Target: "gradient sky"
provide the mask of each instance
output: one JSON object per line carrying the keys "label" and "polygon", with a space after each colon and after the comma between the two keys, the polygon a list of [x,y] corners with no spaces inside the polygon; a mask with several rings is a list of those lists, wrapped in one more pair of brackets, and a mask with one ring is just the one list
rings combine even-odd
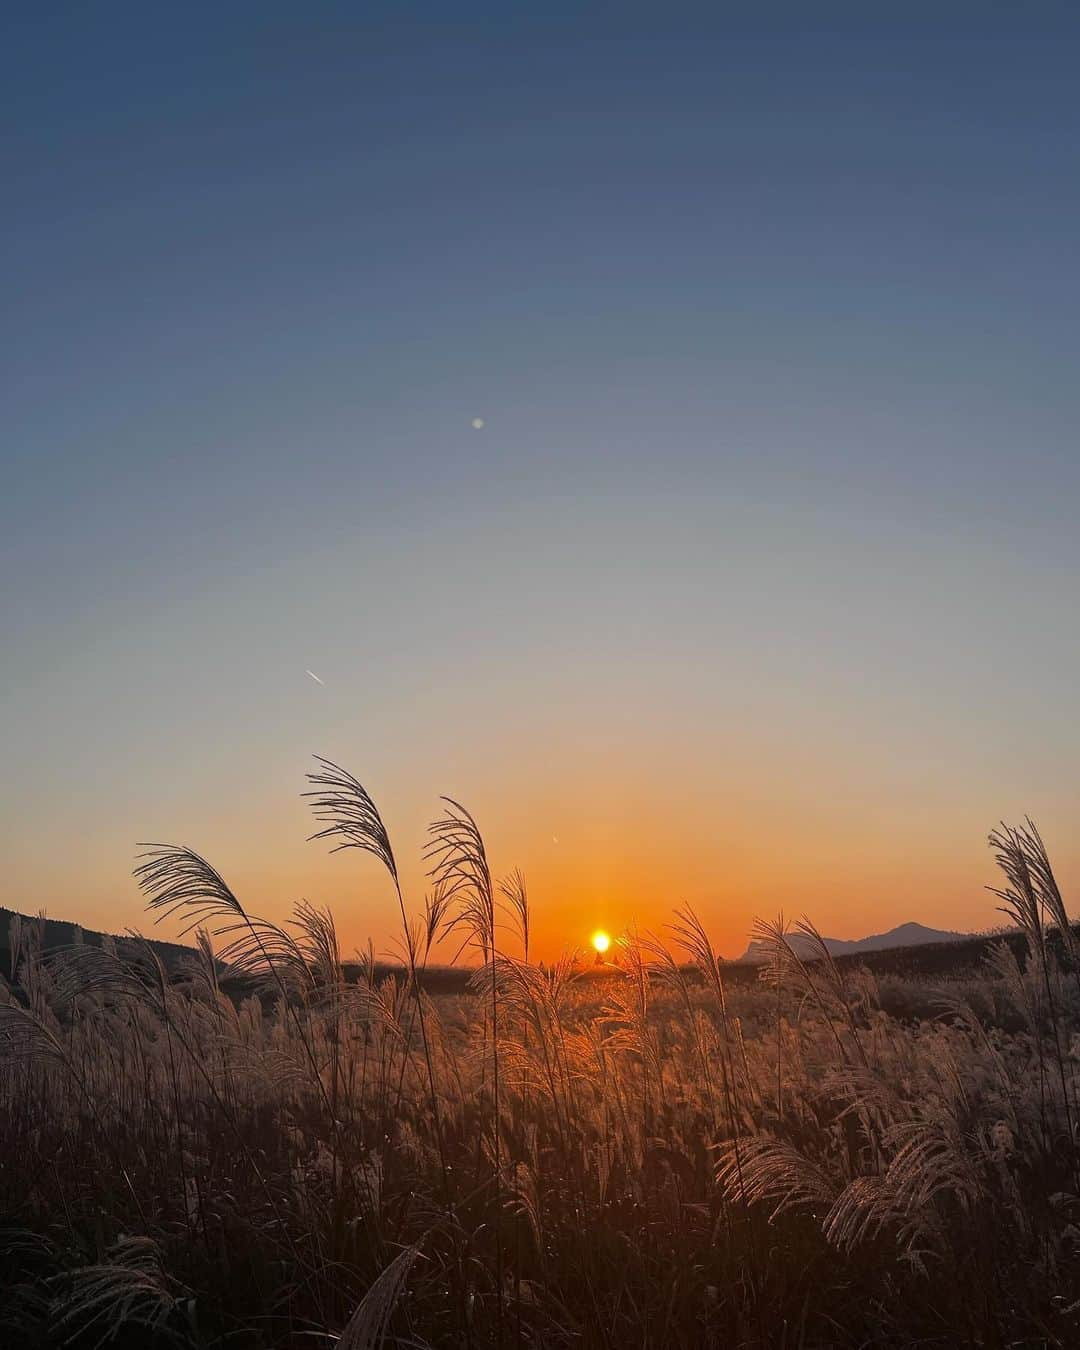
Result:
{"label": "gradient sky", "polygon": [[253,910],[279,919],[299,896],[333,904],[346,946],[394,936],[393,896],[374,862],[313,845],[300,791],[314,751],[340,760],[366,783],[384,812],[414,901],[424,889],[418,850],[441,791],[473,808],[499,872],[521,864],[530,881],[540,955],[585,942],[596,925],[658,927],[675,903],[695,904],[726,954],[741,951],[754,913],[808,913],[832,936],[861,936],[906,920],[975,929],[996,922],[985,836],[998,819],[1034,815],[1073,895],[1080,880],[1078,690],[1080,187],[1080,19],[1071,5],[526,6],[509,4],[297,6],[8,6],[0,34],[4,208],[0,902],[97,927],[148,926],[130,872],[136,840],[185,842],[210,856]]}

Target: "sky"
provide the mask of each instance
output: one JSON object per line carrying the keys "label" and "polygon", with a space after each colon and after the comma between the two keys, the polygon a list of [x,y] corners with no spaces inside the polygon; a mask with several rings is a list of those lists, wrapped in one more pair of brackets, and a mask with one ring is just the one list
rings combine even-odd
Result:
{"label": "sky", "polygon": [[661,929],[674,905],[694,905],[725,955],[743,950],[753,915],[807,914],[830,936],[859,937],[909,920],[969,931],[997,923],[987,831],[1030,812],[1047,839],[1069,901],[1080,883],[1078,686],[1080,189],[1079,18],[1074,6],[922,5],[15,5],[0,20],[4,273],[0,511],[0,904],[100,928],[152,927],[130,873],[139,840],[184,843],[210,857],[251,911],[282,920],[301,896],[333,908],[345,948],[394,943],[397,902],[376,861],[316,844],[301,793],[315,753],[340,761],[366,785],[384,815],[414,909],[427,887],[420,851],[443,792],[467,804],[483,829],[495,872],[526,871],[539,956],[586,943],[594,927]]}

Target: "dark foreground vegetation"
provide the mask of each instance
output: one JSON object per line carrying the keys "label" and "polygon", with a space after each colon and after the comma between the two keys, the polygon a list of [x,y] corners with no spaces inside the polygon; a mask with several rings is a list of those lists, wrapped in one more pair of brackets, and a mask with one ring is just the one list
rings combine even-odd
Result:
{"label": "dark foreground vegetation", "polygon": [[[522,877],[493,880],[479,833],[467,813],[451,802],[431,833],[432,892],[411,920],[399,890],[407,965],[388,975],[369,960],[347,979],[330,915],[303,905],[284,929],[254,917],[208,863],[184,848],[148,848],[137,873],[153,911],[180,913],[200,935],[195,951],[166,964],[150,943],[49,945],[43,924],[13,919],[0,1017],[0,1342],[25,1347],[522,1347],[1073,1346],[1080,1343],[1080,956],[1044,846],[1030,824],[990,837],[1002,870],[1001,903],[1017,932],[941,969],[903,969],[882,953],[852,961],[800,956],[782,923],[758,926],[770,960],[750,973],[723,967],[693,913],[677,910],[665,944],[648,937],[622,943],[618,972],[597,980],[569,960],[546,970],[529,960],[529,905]],[[322,764],[311,799],[325,842],[376,855],[398,890],[391,843],[370,799],[349,775]],[[471,945],[469,987],[440,993],[422,980],[432,941],[449,927]]]}

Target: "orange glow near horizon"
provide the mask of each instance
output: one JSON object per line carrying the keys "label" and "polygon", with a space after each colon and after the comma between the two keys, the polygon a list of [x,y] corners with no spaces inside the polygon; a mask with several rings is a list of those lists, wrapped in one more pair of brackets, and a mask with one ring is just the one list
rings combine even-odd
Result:
{"label": "orange glow near horizon", "polygon": [[[706,726],[693,744],[661,744],[645,729],[636,738],[647,747],[647,771],[594,727],[594,739],[570,746],[554,724],[515,730],[505,723],[503,745],[457,746],[463,762],[428,772],[410,761],[392,772],[345,752],[339,757],[370,789],[392,840],[408,916],[415,922],[430,884],[423,848],[435,790],[446,779],[480,823],[495,878],[519,866],[528,881],[531,959],[551,962],[576,945],[606,960],[624,927],[667,940],[674,907],[693,907],[721,956],[737,959],[747,948],[755,916],[808,915],[829,938],[861,938],[909,921],[960,931],[985,929],[998,921],[994,900],[983,888],[996,880],[984,833],[999,794],[990,782],[978,788],[971,803],[949,806],[942,795],[955,784],[889,784],[896,771],[838,742],[833,758],[803,742],[780,753],[759,739],[755,756],[737,726],[725,731],[726,773],[709,778],[703,751],[719,753]],[[376,859],[353,849],[332,853],[311,835],[310,808],[299,795],[309,763],[305,750],[249,785],[223,760],[211,778],[173,773],[152,793],[138,774],[123,785],[124,797],[95,800],[70,827],[92,832],[98,845],[77,858],[65,851],[13,849],[6,906],[111,933],[134,927],[153,937],[176,940],[180,919],[156,923],[130,875],[135,838],[185,839],[215,866],[250,913],[287,924],[298,896],[333,911],[342,950],[349,959],[371,940],[379,956],[392,960],[401,942],[400,913],[392,880]],[[1037,817],[1066,895],[1080,877],[1080,855],[1063,814],[1043,805]],[[519,934],[509,916],[500,918],[499,949],[521,956]],[[454,960],[459,942],[453,934],[432,949],[434,964]],[[656,779],[675,784],[667,798],[657,798]],[[599,931],[610,937],[606,953],[593,944]],[[540,766],[530,776],[521,773],[522,762]],[[838,802],[843,805],[843,833],[838,836]]]}

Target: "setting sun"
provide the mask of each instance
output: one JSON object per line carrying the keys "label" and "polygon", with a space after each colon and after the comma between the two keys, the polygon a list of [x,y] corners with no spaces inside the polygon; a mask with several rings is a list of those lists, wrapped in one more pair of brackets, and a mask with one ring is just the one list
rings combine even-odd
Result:
{"label": "setting sun", "polygon": [[591,941],[593,946],[597,953],[601,955],[607,952],[610,946],[611,942],[610,936],[604,931],[598,931],[593,934]]}

